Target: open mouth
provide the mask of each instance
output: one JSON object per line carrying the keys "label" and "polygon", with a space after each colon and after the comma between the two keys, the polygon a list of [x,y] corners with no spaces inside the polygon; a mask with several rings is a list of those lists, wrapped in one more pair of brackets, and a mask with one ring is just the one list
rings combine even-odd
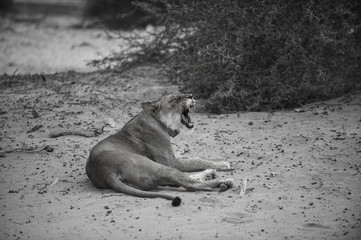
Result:
{"label": "open mouth", "polygon": [[189,108],[185,108],[181,115],[181,123],[187,127],[188,128],[193,128],[194,126],[194,124],[191,119],[189,115],[190,108],[194,108],[194,104],[192,104]]}

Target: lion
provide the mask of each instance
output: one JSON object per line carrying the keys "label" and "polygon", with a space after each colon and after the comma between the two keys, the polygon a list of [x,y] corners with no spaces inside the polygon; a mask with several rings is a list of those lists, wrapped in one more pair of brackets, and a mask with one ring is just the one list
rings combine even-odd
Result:
{"label": "lion", "polygon": [[[177,136],[182,128],[192,129],[194,124],[189,115],[190,110],[194,109],[195,101],[191,94],[170,94],[164,96],[158,101],[142,103],[141,106],[143,110],[126,124],[121,130],[99,142],[92,148],[86,164],[86,174],[95,186],[102,189],[112,189],[118,192],[144,198],[154,198],[159,197],[172,200],[172,206],[178,206],[182,203],[180,197],[157,192],[148,191],[159,186],[169,186],[182,187],[189,191],[221,191],[233,187],[233,179],[216,180],[216,170],[223,170],[230,169],[230,164],[225,161],[214,162],[198,158],[177,158],[173,151],[170,138]],[[205,170],[197,174],[189,175],[184,172],[192,172]]]}

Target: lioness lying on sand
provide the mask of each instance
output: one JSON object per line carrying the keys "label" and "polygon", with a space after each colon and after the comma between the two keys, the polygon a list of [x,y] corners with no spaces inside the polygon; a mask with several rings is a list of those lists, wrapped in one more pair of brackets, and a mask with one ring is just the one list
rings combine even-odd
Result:
{"label": "lioness lying on sand", "polygon": [[[101,141],[93,147],[86,165],[86,173],[94,185],[99,188],[110,188],[116,191],[140,197],[151,198],[160,197],[171,200],[174,207],[181,204],[181,198],[155,192],[146,191],[162,185],[180,186],[190,191],[200,191],[225,190],[233,186],[233,179],[221,180],[215,179],[215,169],[229,169],[231,165],[227,162],[213,162],[198,158],[192,159],[188,158],[182,159],[176,158],[171,146],[170,137],[175,137],[183,126],[187,128],[194,128],[189,113],[190,109],[194,108],[195,101],[191,95],[184,94],[176,95],[164,95],[159,101],[142,103],[143,110],[115,134]],[[199,174],[189,175],[183,172],[199,171],[206,170]]]}

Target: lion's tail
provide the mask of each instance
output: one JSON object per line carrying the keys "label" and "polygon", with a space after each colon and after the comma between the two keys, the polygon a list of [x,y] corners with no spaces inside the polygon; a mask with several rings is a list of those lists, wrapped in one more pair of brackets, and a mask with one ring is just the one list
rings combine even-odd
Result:
{"label": "lion's tail", "polygon": [[124,183],[118,179],[114,177],[110,177],[107,182],[110,187],[115,190],[119,192],[125,193],[131,195],[139,197],[150,198],[159,198],[157,197],[164,198],[170,200],[172,200],[172,206],[179,206],[181,203],[181,198],[176,196],[176,197],[166,194],[152,192],[140,190],[132,187]]}

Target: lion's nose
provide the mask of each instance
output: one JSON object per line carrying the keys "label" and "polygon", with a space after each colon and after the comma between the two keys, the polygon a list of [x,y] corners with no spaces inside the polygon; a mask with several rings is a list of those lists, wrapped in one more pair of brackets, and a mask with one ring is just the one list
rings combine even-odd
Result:
{"label": "lion's nose", "polygon": [[192,100],[191,101],[191,105],[193,105],[194,107],[195,101],[193,98],[193,96],[194,95],[190,94],[188,95],[188,99]]}

